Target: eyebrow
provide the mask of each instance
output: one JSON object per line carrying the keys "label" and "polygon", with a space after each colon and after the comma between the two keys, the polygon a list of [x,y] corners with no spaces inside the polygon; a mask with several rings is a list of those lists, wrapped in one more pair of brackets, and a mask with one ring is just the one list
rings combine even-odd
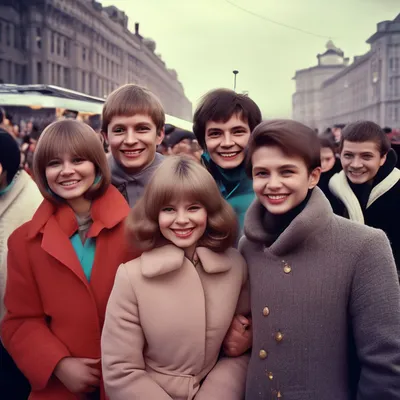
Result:
{"label": "eyebrow", "polygon": [[344,153],[354,154],[369,155],[373,155],[371,156],[375,155],[373,153],[369,151],[363,152],[356,152],[348,150],[345,150]]}
{"label": "eyebrow", "polygon": [[[230,129],[230,130],[243,129],[247,129],[247,127],[243,125],[237,125],[239,126],[235,126],[231,128]],[[222,131],[222,129],[217,127],[211,127],[210,129],[209,127],[207,131]]]}
{"label": "eyebrow", "polygon": [[[297,166],[293,164],[286,164],[278,167],[279,170],[286,169],[298,169],[298,166]],[[253,166],[253,170],[260,169],[264,170],[269,168],[267,168],[263,166],[259,166],[255,165]]]}

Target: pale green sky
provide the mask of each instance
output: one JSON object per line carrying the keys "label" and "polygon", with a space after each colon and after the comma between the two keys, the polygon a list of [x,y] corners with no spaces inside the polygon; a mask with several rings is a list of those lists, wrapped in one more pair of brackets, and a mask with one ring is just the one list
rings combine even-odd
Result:
{"label": "pale green sky", "polygon": [[[161,54],[168,67],[176,69],[180,80],[184,86],[186,94],[195,107],[200,97],[208,90],[219,87],[233,88],[233,69],[240,70],[237,79],[237,91],[247,90],[262,110],[265,118],[291,116],[291,96],[294,90],[293,76],[296,70],[316,65],[316,55],[325,51],[325,45],[328,39],[311,36],[273,24],[244,12],[223,0],[101,0],[103,6],[114,5],[124,11],[129,16],[129,27],[133,30],[135,21],[140,23],[140,33],[155,40],[157,44],[156,52]],[[393,20],[400,12],[400,0],[229,0],[237,5],[274,20],[332,38],[336,46],[341,48],[348,58],[368,52],[369,46],[365,42],[376,30],[376,24],[383,20]]]}

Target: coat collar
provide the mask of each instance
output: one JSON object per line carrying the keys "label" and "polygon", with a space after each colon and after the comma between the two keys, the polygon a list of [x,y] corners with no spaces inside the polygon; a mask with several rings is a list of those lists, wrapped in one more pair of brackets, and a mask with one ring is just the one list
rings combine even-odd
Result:
{"label": "coat collar", "polygon": [[[364,224],[364,215],[359,202],[351,187],[350,186],[344,171],[334,175],[329,182],[329,190],[343,203],[347,210],[350,219],[359,223]],[[395,186],[400,179],[400,169],[394,168],[386,177],[375,186],[373,188],[368,199],[367,208],[368,208],[377,200]]]}
{"label": "coat collar", "polygon": [[[88,237],[96,237],[103,228],[110,229],[125,219],[130,210],[129,206],[123,197],[111,184],[104,194],[93,201],[91,211],[93,223],[88,233]],[[51,220],[54,219],[64,233],[69,237],[77,230],[78,226],[75,214],[71,208],[66,204],[56,205],[45,199],[37,210],[32,219],[30,228],[28,234],[28,238],[32,238],[41,232],[44,232],[46,224]]]}
{"label": "coat collar", "polygon": [[315,187],[309,200],[303,211],[298,214],[289,225],[268,248],[265,244],[271,242],[272,238],[271,234],[266,231],[263,225],[267,211],[257,198],[248,209],[245,220],[244,232],[247,239],[251,241],[259,243],[265,246],[265,251],[268,251],[275,255],[280,257],[292,251],[306,240],[311,234],[320,229],[325,229],[330,220],[334,215],[330,204],[320,189]]}
{"label": "coat collar", "polygon": [[[140,266],[143,277],[151,278],[165,274],[177,270],[182,267],[185,261],[189,261],[185,256],[183,250],[171,244],[168,244],[161,247],[156,248],[150,251],[143,253],[140,258]],[[200,261],[199,266],[201,266],[206,273],[211,274],[225,272],[229,271],[232,267],[232,262],[226,253],[217,253],[204,247],[199,247],[196,251]]]}

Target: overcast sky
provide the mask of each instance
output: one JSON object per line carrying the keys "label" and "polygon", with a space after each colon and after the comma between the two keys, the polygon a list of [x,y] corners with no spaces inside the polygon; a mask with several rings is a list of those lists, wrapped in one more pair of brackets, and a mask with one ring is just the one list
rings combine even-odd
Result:
{"label": "overcast sky", "polygon": [[[160,54],[168,67],[176,70],[194,109],[200,97],[208,90],[219,87],[233,88],[233,69],[239,70],[237,77],[237,91],[248,91],[250,96],[258,103],[265,117],[291,117],[291,96],[294,91],[293,77],[296,70],[316,65],[316,54],[325,52],[325,46],[329,38],[351,58],[369,51],[369,46],[365,42],[376,30],[376,23],[385,20],[393,20],[400,12],[400,0],[174,0],[101,0],[103,6],[114,5],[125,12],[129,18],[129,28],[134,31],[134,23],[139,22],[141,35],[154,39],[157,43],[156,52]],[[322,36],[313,36],[268,22],[263,17]],[[229,3],[234,4],[260,16],[254,16]]]}

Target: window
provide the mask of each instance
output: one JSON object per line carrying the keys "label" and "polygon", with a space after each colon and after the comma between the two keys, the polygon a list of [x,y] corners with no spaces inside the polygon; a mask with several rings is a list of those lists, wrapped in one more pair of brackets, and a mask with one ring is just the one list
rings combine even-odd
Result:
{"label": "window", "polygon": [[2,41],[2,23],[0,20],[0,44]]}
{"label": "window", "polygon": [[60,36],[57,36],[57,55],[61,55],[61,40]]}
{"label": "window", "polygon": [[7,24],[5,30],[6,41],[6,45],[9,46],[11,45],[11,37],[10,28],[10,24]]}
{"label": "window", "polygon": [[18,49],[20,47],[19,45],[19,41],[20,37],[19,34],[20,30],[14,29],[14,48]]}
{"label": "window", "polygon": [[55,46],[55,37],[54,32],[51,32],[51,53],[54,54]]}
{"label": "window", "polygon": [[389,67],[390,71],[394,72],[398,70],[399,70],[399,58],[397,57],[391,57],[389,61]]}
{"label": "window", "polygon": [[86,48],[84,47],[82,47],[82,57],[83,61],[86,61]]}
{"label": "window", "polygon": [[64,57],[67,58],[69,57],[69,42],[67,38],[64,38]]}
{"label": "window", "polygon": [[57,79],[58,85],[62,85],[61,78],[61,66],[59,65],[57,65]]}
{"label": "window", "polygon": [[56,76],[56,64],[53,63],[52,66],[52,71],[51,82],[53,85],[57,85]]}
{"label": "window", "polygon": [[13,83],[12,74],[12,62],[10,61],[8,61],[8,79],[9,83]]}
{"label": "window", "polygon": [[68,68],[64,68],[64,87],[69,88],[70,86],[70,69]]}
{"label": "window", "polygon": [[85,71],[82,71],[82,91],[85,92],[86,90],[86,75]]}
{"label": "window", "polygon": [[37,46],[40,50],[42,47],[42,38],[41,29],[42,28],[38,27],[36,29],[36,38]]}
{"label": "window", "polygon": [[37,62],[37,83],[42,83],[43,80],[42,75],[42,64],[41,62]]}

